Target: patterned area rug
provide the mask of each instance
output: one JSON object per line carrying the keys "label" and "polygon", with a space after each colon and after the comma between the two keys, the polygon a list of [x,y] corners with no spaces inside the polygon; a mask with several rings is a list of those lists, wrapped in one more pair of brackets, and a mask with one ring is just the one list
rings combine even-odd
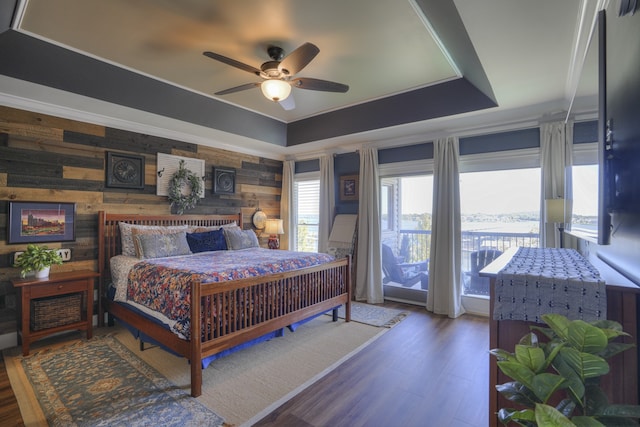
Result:
{"label": "patterned area rug", "polygon": [[224,426],[224,420],[140,359],[115,338],[108,335],[36,351],[26,357],[8,352],[4,354],[10,380],[23,414],[25,425],[80,426]]}
{"label": "patterned area rug", "polygon": [[[394,326],[410,314],[409,312],[397,309],[388,308],[381,306],[356,302],[351,302],[351,320],[357,322],[379,327],[385,327],[390,328]],[[340,318],[344,319],[345,315],[345,311],[344,306],[341,306],[338,313]]]}

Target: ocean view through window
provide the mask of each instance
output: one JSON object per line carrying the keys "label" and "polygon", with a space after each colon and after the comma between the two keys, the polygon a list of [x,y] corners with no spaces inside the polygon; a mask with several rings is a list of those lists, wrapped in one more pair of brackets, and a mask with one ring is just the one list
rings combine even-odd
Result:
{"label": "ocean view through window", "polygon": [[460,176],[462,247],[462,276],[464,293],[468,295],[489,295],[489,282],[487,278],[479,277],[478,272],[489,262],[512,246],[527,247],[539,247],[541,181],[540,168],[525,168],[521,169],[499,170],[463,173]]}

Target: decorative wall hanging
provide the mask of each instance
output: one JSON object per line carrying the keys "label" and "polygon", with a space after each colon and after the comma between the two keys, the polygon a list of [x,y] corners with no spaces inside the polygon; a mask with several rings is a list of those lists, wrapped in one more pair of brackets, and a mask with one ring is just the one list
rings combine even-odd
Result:
{"label": "decorative wall hanging", "polygon": [[358,194],[359,190],[358,185],[358,175],[346,175],[340,177],[340,191],[339,189],[340,196],[340,200],[345,201],[358,200]]}
{"label": "decorative wall hanging", "polygon": [[[184,161],[184,167],[203,180],[205,176],[205,160],[161,153],[157,153],[157,169],[156,190],[156,194],[160,196],[169,196],[169,182],[173,176],[179,169],[180,161]],[[204,184],[199,198],[205,198]]]}
{"label": "decorative wall hanging", "polygon": [[128,155],[111,152],[107,152],[106,183],[107,187],[115,188],[144,189],[144,170],[145,160],[144,156],[134,155]]}
{"label": "decorative wall hanging", "polygon": [[253,214],[252,218],[252,222],[255,228],[259,230],[265,229],[264,228],[266,223],[267,217],[265,213],[259,208],[257,208],[255,213]]}
{"label": "decorative wall hanging", "polygon": [[9,202],[9,211],[7,243],[33,243],[75,241],[75,213],[76,207],[75,203],[39,202]]}
{"label": "decorative wall hanging", "polygon": [[172,207],[175,206],[179,215],[183,214],[185,210],[194,208],[200,199],[200,195],[203,189],[202,179],[194,174],[190,170],[185,168],[185,162],[181,160],[178,169],[173,175],[169,183],[168,191],[169,191],[168,197]]}
{"label": "decorative wall hanging", "polygon": [[213,175],[214,179],[213,186],[213,194],[235,194],[235,177],[236,173],[235,169],[215,168],[214,166],[213,171]]}

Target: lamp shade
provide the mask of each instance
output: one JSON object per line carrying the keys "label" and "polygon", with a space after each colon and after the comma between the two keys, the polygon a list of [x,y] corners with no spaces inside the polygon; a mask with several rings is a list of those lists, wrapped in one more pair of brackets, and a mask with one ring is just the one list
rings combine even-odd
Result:
{"label": "lamp shade", "polygon": [[545,203],[545,215],[547,223],[565,223],[565,199],[547,199]]}
{"label": "lamp shade", "polygon": [[265,97],[275,102],[283,101],[289,96],[291,92],[291,88],[290,84],[282,80],[276,79],[271,79],[261,82],[261,90]]}
{"label": "lamp shade", "polygon": [[267,219],[264,230],[264,233],[270,235],[279,235],[284,234],[283,225],[283,220],[281,219]]}

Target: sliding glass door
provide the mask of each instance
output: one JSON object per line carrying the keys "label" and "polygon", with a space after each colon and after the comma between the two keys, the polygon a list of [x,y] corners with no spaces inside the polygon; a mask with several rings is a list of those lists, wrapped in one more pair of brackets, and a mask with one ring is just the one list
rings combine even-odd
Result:
{"label": "sliding glass door", "polygon": [[414,176],[387,176],[380,179],[382,260],[383,270],[383,285],[385,298],[401,300],[425,304],[428,285],[428,269],[431,235],[432,197],[433,179],[432,175],[416,175]]}
{"label": "sliding glass door", "polygon": [[478,272],[507,249],[513,246],[526,247],[539,247],[540,201],[540,168],[517,169],[470,172],[460,174],[462,249],[462,278],[464,295],[489,296],[489,280],[479,276]]}

